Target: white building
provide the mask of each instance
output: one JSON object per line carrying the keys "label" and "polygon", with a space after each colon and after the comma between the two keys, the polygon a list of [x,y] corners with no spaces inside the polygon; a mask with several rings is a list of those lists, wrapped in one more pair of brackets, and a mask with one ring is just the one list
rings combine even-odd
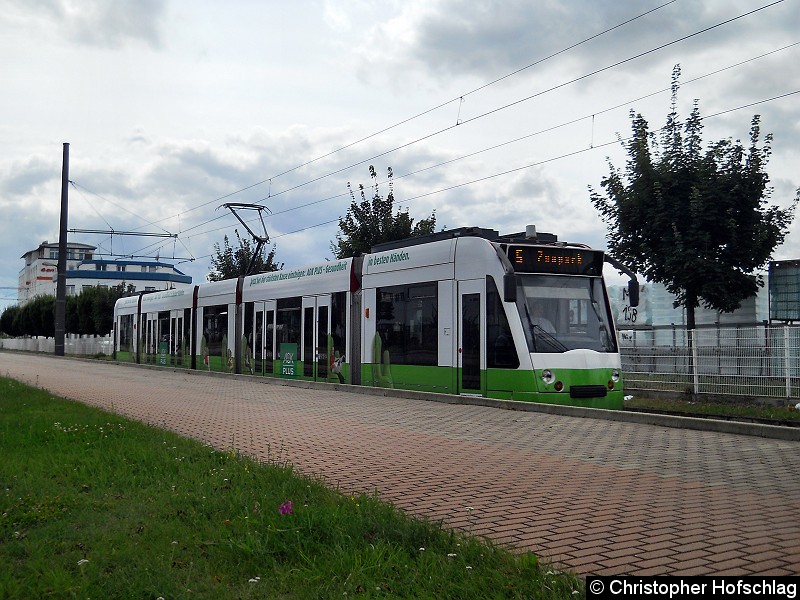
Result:
{"label": "white building", "polygon": [[[657,326],[686,326],[686,310],[681,307],[674,307],[675,296],[667,291],[663,284],[640,281],[640,304],[634,310],[629,304],[625,286],[608,286],[608,294],[618,329]],[[759,323],[769,319],[769,289],[760,287],[756,296],[744,300],[740,308],[729,314],[701,306],[695,309],[695,320],[697,326],[719,324],[725,326]]]}
{"label": "white building", "polygon": [[[67,245],[66,285],[67,295],[80,294],[83,289],[96,286],[112,287],[121,284],[134,287],[134,291],[156,291],[174,288],[179,285],[192,283],[191,277],[177,270],[173,265],[158,261],[94,259],[95,246],[70,242]],[[58,243],[49,243],[45,241],[39,247],[24,254],[21,258],[26,262],[19,274],[18,301],[20,307],[37,296],[56,294],[58,254],[59,250]]]}

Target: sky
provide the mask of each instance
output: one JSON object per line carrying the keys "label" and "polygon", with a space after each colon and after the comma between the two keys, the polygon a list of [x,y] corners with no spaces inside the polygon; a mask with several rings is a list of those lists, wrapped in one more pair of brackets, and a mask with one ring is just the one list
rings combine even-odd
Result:
{"label": "sky", "polygon": [[[387,169],[392,169],[395,203],[417,220],[436,214],[437,229],[476,226],[511,234],[533,224],[566,240],[606,248],[606,227],[589,200],[589,185],[598,191],[611,166],[624,169],[627,157],[621,142],[631,131],[631,111],[642,114],[654,130],[664,125],[670,106],[670,84],[674,66],[680,65],[679,117],[685,120],[696,100],[704,120],[703,140],[707,145],[720,139],[747,140],[753,115],[760,114],[762,132],[773,134],[769,204],[789,207],[800,182],[800,0],[503,0],[297,0],[292,2],[177,0],[1,0],[0,5],[0,115],[0,309],[15,303],[22,255],[45,241],[58,242],[63,143],[69,143],[69,228],[176,234],[163,238],[71,233],[68,240],[97,246],[100,254],[159,256],[199,282],[206,281],[215,243],[246,233],[223,203],[258,203],[270,208],[264,220],[278,260],[289,268],[333,258],[331,247],[352,199],[348,187],[370,186],[369,165],[374,166],[381,195],[388,193]],[[800,218],[774,253],[774,259],[800,259]]]}

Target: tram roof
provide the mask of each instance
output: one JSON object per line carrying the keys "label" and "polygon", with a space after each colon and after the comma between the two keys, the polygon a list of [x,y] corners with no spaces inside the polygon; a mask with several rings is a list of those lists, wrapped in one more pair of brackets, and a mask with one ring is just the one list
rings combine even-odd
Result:
{"label": "tram roof", "polygon": [[434,242],[462,237],[476,237],[486,239],[493,242],[505,243],[518,242],[553,244],[558,241],[557,235],[549,233],[538,232],[535,238],[530,238],[523,232],[501,235],[497,230],[477,227],[462,227],[454,229],[378,244],[372,247],[371,252],[376,253]]}

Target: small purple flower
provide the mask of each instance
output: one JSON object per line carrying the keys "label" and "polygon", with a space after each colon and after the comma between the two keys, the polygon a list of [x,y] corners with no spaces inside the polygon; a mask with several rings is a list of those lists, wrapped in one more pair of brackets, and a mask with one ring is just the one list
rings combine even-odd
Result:
{"label": "small purple flower", "polygon": [[289,515],[293,514],[293,505],[292,501],[288,501],[280,505],[279,509],[280,515]]}

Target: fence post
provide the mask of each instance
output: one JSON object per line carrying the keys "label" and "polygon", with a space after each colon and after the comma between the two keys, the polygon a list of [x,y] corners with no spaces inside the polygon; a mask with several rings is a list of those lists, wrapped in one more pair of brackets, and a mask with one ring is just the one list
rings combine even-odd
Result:
{"label": "fence post", "polygon": [[785,378],[786,394],[787,402],[791,397],[791,379],[790,358],[789,323],[784,323],[784,362]]}

